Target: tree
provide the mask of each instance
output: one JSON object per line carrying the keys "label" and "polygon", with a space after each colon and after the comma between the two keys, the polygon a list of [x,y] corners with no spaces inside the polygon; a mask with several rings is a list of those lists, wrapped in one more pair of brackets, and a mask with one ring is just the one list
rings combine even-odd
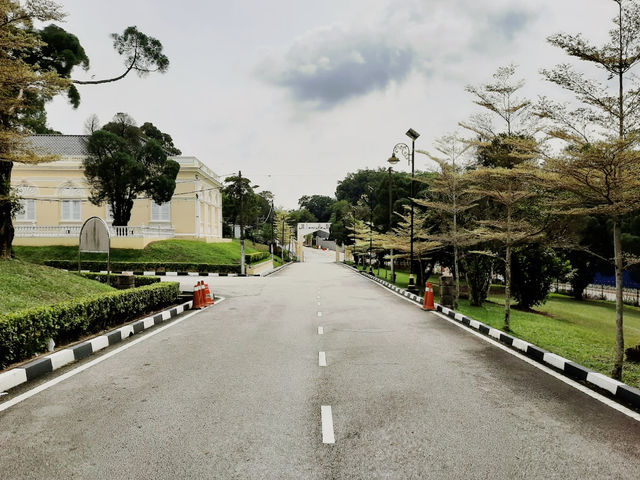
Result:
{"label": "tree", "polygon": [[[543,221],[536,221],[536,207],[532,204],[537,197],[539,191],[538,187],[539,179],[535,168],[527,164],[523,164],[510,169],[506,168],[481,168],[470,172],[472,183],[466,192],[481,197],[485,197],[501,207],[492,218],[485,217],[476,221],[480,227],[474,233],[480,241],[489,245],[489,249],[483,253],[499,259],[504,262],[505,274],[505,307],[504,330],[509,331],[510,327],[511,276],[512,268],[512,251],[514,247],[527,243],[534,243],[543,239],[545,225]],[[491,244],[504,248],[503,257],[491,249]]]}
{"label": "tree", "polygon": [[424,151],[417,151],[426,155],[440,167],[440,171],[437,176],[426,180],[429,185],[429,196],[425,199],[415,199],[416,204],[437,211],[443,220],[437,233],[427,236],[431,240],[452,247],[455,282],[456,288],[454,302],[454,307],[457,307],[460,294],[459,248],[473,244],[473,235],[469,230],[459,228],[460,216],[476,205],[477,198],[466,191],[469,181],[463,170],[464,155],[471,146],[456,135],[447,135],[438,140],[435,148],[444,157],[439,157]]}
{"label": "tree", "polygon": [[173,195],[176,185],[175,181],[180,167],[178,163],[168,158],[161,144],[157,140],[145,138],[128,114],[117,114],[113,121],[96,131],[89,137],[87,145],[88,155],[83,163],[87,180],[91,188],[90,201],[97,205],[107,202],[111,208],[113,216],[113,226],[126,226],[129,222],[134,200],[143,192],[159,204],[169,201]]}
{"label": "tree", "polygon": [[[88,66],[88,60],[77,44],[66,50],[62,44],[76,38],[69,34],[65,35],[53,28],[42,32],[51,42],[51,49],[47,51],[47,44],[33,26],[33,22],[62,21],[64,16],[59,5],[51,0],[30,0],[23,4],[17,0],[1,0],[0,5],[0,96],[0,258],[10,258],[14,231],[12,220],[17,200],[10,187],[13,162],[32,163],[56,160],[55,156],[44,156],[32,151],[23,139],[29,131],[47,131],[44,104],[58,94],[67,91],[73,105],[79,101],[79,95],[72,84],[97,84],[105,81],[82,81],[69,79],[70,73],[65,70],[76,65]],[[106,81],[113,81],[123,78],[133,69],[141,76],[153,71],[165,72],[170,62],[162,52],[162,46],[159,41],[140,32],[134,27],[130,27],[121,35],[113,34],[115,50],[127,57],[127,69],[123,75]],[[45,69],[41,67],[48,62],[52,69]],[[74,58],[64,50],[75,51]]]}
{"label": "tree", "polygon": [[127,76],[131,71],[135,71],[141,78],[152,72],[156,72],[165,73],[169,66],[169,59],[164,55],[162,43],[158,40],[139,31],[136,26],[128,26],[122,34],[112,34],[114,48],[118,54],[125,57],[125,71],[119,76],[107,79],[97,80],[80,80],[74,79],[73,83],[82,85],[110,83],[120,80]]}
{"label": "tree", "polygon": [[331,197],[320,195],[313,195],[309,196],[305,195],[299,199],[298,203],[301,208],[306,208],[309,212],[315,216],[318,222],[328,222],[332,213],[331,207],[337,201]]}
{"label": "tree", "polygon": [[244,239],[245,229],[245,225],[250,225],[255,217],[254,202],[255,191],[252,185],[252,181],[246,177],[243,177],[241,171],[236,175],[230,176],[224,179],[226,184],[223,190],[223,217],[231,221],[236,225],[240,225],[241,231],[241,239]]}
{"label": "tree", "polygon": [[565,214],[584,215],[606,215],[611,219],[613,233],[612,237],[616,283],[616,350],[612,377],[621,380],[624,358],[623,304],[623,272],[629,265],[623,249],[621,224],[623,216],[640,208],[640,154],[637,150],[640,142],[640,85],[630,72],[640,61],[640,4],[630,0],[613,0],[617,5],[609,40],[601,46],[592,45],[580,35],[560,33],[549,37],[548,41],[568,54],[605,72],[607,81],[615,79],[613,90],[607,85],[587,77],[567,63],[542,72],[546,79],[573,93],[579,104],[579,108],[573,108],[544,99],[539,106],[540,115],[551,120],[554,126],[549,132],[552,137],[565,141],[567,146],[562,153],[547,161],[546,165],[556,187],[567,193],[558,206]]}
{"label": "tree", "polygon": [[13,162],[32,163],[53,160],[57,157],[37,155],[24,140],[26,133],[20,119],[20,115],[25,115],[28,109],[33,107],[29,100],[35,97],[49,98],[69,88],[70,82],[52,70],[43,71],[25,60],[34,49],[42,46],[42,42],[33,30],[33,21],[61,20],[64,16],[59,6],[47,0],[33,0],[23,5],[15,0],[5,0],[0,3],[0,170],[0,258],[10,258],[14,232],[12,217],[16,210],[16,198],[11,189],[11,174]]}
{"label": "tree", "polygon": [[152,139],[158,141],[169,156],[178,156],[182,154],[181,150],[177,148],[174,144],[172,137],[170,135],[159,130],[156,126],[149,122],[145,122],[140,128],[140,132],[148,139]]}

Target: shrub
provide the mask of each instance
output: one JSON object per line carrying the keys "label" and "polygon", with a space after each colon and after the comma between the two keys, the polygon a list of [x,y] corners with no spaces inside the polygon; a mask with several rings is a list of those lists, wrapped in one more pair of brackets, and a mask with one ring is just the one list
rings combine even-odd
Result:
{"label": "shrub", "polygon": [[[87,272],[74,272],[79,276],[105,284],[107,283],[111,286],[115,288],[117,280],[115,275],[108,275],[103,273]],[[149,276],[135,275],[135,286],[140,287],[149,285],[157,283],[161,281],[160,277],[154,276]]]}
{"label": "shrub", "polygon": [[45,307],[40,307],[0,316],[0,368],[25,359],[45,350],[47,340],[52,337],[57,344],[63,344],[77,340],[84,335],[98,332],[112,326],[121,324],[134,319],[139,316],[162,308],[175,303],[179,294],[179,284],[174,282],[161,283],[133,289],[105,293],[92,296],[80,301],[68,301]]}
{"label": "shrub", "polygon": [[250,264],[259,262],[268,258],[272,255],[267,251],[265,252],[249,253],[245,254],[245,263]]}
{"label": "shrub", "polygon": [[[148,262],[111,262],[111,271],[125,271],[142,272],[146,271],[167,272],[191,272],[214,273],[240,273],[240,266],[235,264],[210,264],[192,263]],[[74,271],[78,271],[78,262],[74,260],[48,260],[43,263],[52,267]],[[88,270],[94,272],[105,271],[107,268],[107,261],[81,261],[81,269]]]}

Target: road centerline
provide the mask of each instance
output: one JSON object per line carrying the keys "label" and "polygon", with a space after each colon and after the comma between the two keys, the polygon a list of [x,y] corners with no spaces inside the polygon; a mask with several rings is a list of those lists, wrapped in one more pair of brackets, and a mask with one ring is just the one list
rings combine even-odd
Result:
{"label": "road centerline", "polygon": [[326,367],[327,365],[326,357],[326,353],[322,351],[320,352],[319,353],[319,366],[322,367]]}
{"label": "road centerline", "polygon": [[335,440],[333,423],[332,412],[332,406],[321,406],[322,439],[323,443],[328,444],[334,444]]}

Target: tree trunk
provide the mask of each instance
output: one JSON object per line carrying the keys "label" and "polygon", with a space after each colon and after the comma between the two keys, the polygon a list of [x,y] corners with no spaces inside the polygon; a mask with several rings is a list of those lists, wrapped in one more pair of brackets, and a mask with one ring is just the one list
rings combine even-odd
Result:
{"label": "tree trunk", "polygon": [[624,360],[624,343],[623,320],[623,265],[621,235],[621,226],[619,220],[615,219],[613,226],[615,274],[616,282],[616,349],[614,365],[611,375],[615,380],[621,380]]}
{"label": "tree trunk", "polygon": [[454,243],[454,264],[455,286],[454,309],[458,308],[460,293],[459,269],[458,266],[458,251],[457,244]]}
{"label": "tree trunk", "polygon": [[510,331],[510,304],[511,282],[511,246],[507,245],[506,249],[505,264],[505,306],[504,331]]}
{"label": "tree trunk", "polygon": [[12,222],[12,203],[10,199],[11,187],[11,173],[14,162],[0,161],[0,258],[5,259],[11,258],[12,248],[12,243],[14,236],[14,228]]}

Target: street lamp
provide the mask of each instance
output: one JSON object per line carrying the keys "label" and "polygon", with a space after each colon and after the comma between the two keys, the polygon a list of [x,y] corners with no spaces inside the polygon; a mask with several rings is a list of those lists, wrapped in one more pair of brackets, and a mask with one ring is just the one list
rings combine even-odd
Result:
{"label": "street lamp", "polygon": [[387,160],[390,164],[397,164],[399,160],[395,153],[401,154],[410,163],[411,167],[410,198],[411,211],[410,220],[410,272],[408,289],[411,293],[417,291],[413,270],[414,258],[414,203],[413,199],[414,193],[415,161],[415,140],[421,135],[411,128],[405,133],[412,141],[411,150],[405,143],[399,143],[394,146],[391,157]]}

